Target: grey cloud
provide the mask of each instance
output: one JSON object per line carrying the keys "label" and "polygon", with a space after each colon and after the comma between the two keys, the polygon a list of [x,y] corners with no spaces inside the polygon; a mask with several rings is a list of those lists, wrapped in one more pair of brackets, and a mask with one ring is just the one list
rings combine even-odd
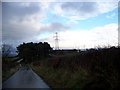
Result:
{"label": "grey cloud", "polygon": [[51,32],[52,31],[59,31],[67,29],[68,27],[60,23],[52,23],[50,24],[40,28],[40,30],[45,31]]}
{"label": "grey cloud", "polygon": [[21,19],[26,16],[32,14],[37,13],[40,9],[40,8],[37,3],[30,3],[30,5],[26,6],[25,5],[21,5],[21,3],[19,2],[13,2],[15,3],[11,2],[3,2],[2,5],[2,12],[3,20],[5,21],[6,20],[13,19],[15,17],[19,18],[20,19]]}
{"label": "grey cloud", "polygon": [[69,28],[59,23],[53,23],[46,26],[45,24],[45,26],[40,28],[39,30],[35,30],[35,28],[33,27],[31,27],[28,25],[19,24],[21,23],[19,22],[16,23],[12,23],[6,24],[4,22],[3,26],[2,37],[3,41],[16,41],[14,42],[21,41],[26,41],[35,40],[35,36],[36,37],[41,34],[45,32],[55,32],[53,31],[57,32],[55,31],[61,31],[66,29]]}
{"label": "grey cloud", "polygon": [[14,42],[14,45],[16,42],[16,44],[20,42],[34,40],[34,36],[35,38],[37,34],[38,36],[37,32],[38,34],[37,30],[38,31],[34,25],[37,25],[33,23],[30,22],[32,21],[27,21],[26,17],[29,18],[30,18],[30,16],[35,14],[41,10],[40,5],[39,7],[38,3],[28,3],[30,4],[26,6],[19,2],[3,2],[2,5],[2,41],[5,42],[9,42],[7,43]]}
{"label": "grey cloud", "polygon": [[2,36],[2,4],[0,2],[0,44],[1,46]]}
{"label": "grey cloud", "polygon": [[[3,19],[2,24],[2,38],[3,42],[12,43],[15,45],[17,45],[23,42],[28,42],[33,41],[33,42],[37,40],[36,38],[42,34],[43,34],[45,30],[47,32],[56,31],[65,30],[67,27],[64,25],[60,23],[52,23],[48,25],[44,25],[42,28],[42,26],[39,22],[33,19],[35,21],[31,22],[33,21],[27,21],[26,17],[29,18],[31,18],[31,16],[29,16],[34,14],[37,15],[39,14],[35,14],[40,11],[40,10],[39,6],[35,3],[32,3],[28,6],[26,6],[22,5],[21,7],[20,3],[10,3],[10,2],[8,3],[4,2],[6,3],[2,3],[2,14],[3,16],[2,21]],[[47,39],[47,38],[43,40],[42,41],[48,40]],[[39,27],[38,25],[40,24],[41,26]],[[20,20],[21,19],[23,20]]]}
{"label": "grey cloud", "polygon": [[4,40],[23,40],[31,38],[36,35],[38,35],[36,34],[38,33],[33,30],[35,29],[28,26],[23,26],[22,24],[22,26],[18,24],[18,25],[8,23],[10,24],[6,25],[8,24],[3,25],[2,38]]}
{"label": "grey cloud", "polygon": [[90,13],[96,11],[97,6],[96,2],[65,2],[67,3],[63,3],[62,6],[61,6],[63,10],[77,10],[79,14],[80,11],[81,12],[86,13]]}

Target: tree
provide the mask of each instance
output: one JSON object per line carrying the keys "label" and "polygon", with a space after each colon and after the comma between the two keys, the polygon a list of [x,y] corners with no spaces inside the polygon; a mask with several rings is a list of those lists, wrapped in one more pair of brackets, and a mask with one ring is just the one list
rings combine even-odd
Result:
{"label": "tree", "polygon": [[17,47],[18,53],[18,55],[21,59],[22,57],[24,61],[27,62],[33,62],[31,61],[36,60],[47,57],[52,49],[48,43],[47,42],[41,43],[43,42],[35,43],[31,42],[29,43],[25,43],[21,44]]}
{"label": "tree", "polygon": [[11,53],[13,48],[11,45],[7,44],[2,44],[2,57],[6,57],[10,56]]}

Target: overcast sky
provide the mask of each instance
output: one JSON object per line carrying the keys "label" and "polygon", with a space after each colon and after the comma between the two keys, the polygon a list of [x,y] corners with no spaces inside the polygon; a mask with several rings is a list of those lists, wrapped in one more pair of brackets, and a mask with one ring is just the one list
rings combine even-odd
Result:
{"label": "overcast sky", "polygon": [[90,2],[86,1],[88,2],[56,2],[57,1],[51,2],[2,2],[2,39],[4,43],[8,43],[14,45],[12,46],[16,46],[24,42],[48,42],[53,48],[55,45],[55,39],[54,41],[55,32],[58,32],[59,40],[59,46],[61,49],[64,48],[77,48],[75,49],[82,48],[90,48],[98,46],[113,45],[111,46],[117,45],[118,41],[118,0],[109,0],[105,2],[100,1],[98,0],[94,0],[94,2]]}

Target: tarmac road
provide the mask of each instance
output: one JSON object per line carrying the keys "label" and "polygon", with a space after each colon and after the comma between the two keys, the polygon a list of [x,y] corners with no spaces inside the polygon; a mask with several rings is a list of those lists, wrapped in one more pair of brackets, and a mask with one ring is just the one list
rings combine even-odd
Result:
{"label": "tarmac road", "polygon": [[2,88],[4,89],[5,88],[46,88],[50,89],[50,87],[36,74],[32,69],[27,66],[23,66],[25,67],[22,67],[12,76],[6,81],[2,84]]}

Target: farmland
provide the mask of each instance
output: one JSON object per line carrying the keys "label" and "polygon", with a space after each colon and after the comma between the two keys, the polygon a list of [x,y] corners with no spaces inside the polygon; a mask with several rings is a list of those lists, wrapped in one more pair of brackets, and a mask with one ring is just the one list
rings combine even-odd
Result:
{"label": "farmland", "polygon": [[53,88],[81,88],[81,90],[96,89],[111,89],[111,90],[119,88],[120,80],[120,72],[119,68],[120,68],[119,54],[120,50],[119,48],[111,47],[111,48],[93,49],[91,49],[84,51],[62,54],[60,53],[53,57],[39,61],[33,62],[31,65],[34,71],[42,77],[43,77],[46,82]]}
{"label": "farmland", "polygon": [[[29,66],[41,77],[45,80],[50,87],[54,89],[57,88],[80,88],[81,90],[98,89],[103,89],[112,90],[120,88],[119,83],[120,85],[120,63],[119,56],[120,48],[118,47],[111,47],[109,48],[104,48],[92,49],[88,49],[84,51],[70,50],[53,50],[49,56],[50,57],[42,58],[41,58],[37,60],[31,60],[34,62],[29,63]],[[2,69],[2,76],[3,80],[1,81],[5,81],[6,80],[18,70],[19,66],[19,64],[15,62],[13,58],[5,58],[4,56],[3,60]]]}

